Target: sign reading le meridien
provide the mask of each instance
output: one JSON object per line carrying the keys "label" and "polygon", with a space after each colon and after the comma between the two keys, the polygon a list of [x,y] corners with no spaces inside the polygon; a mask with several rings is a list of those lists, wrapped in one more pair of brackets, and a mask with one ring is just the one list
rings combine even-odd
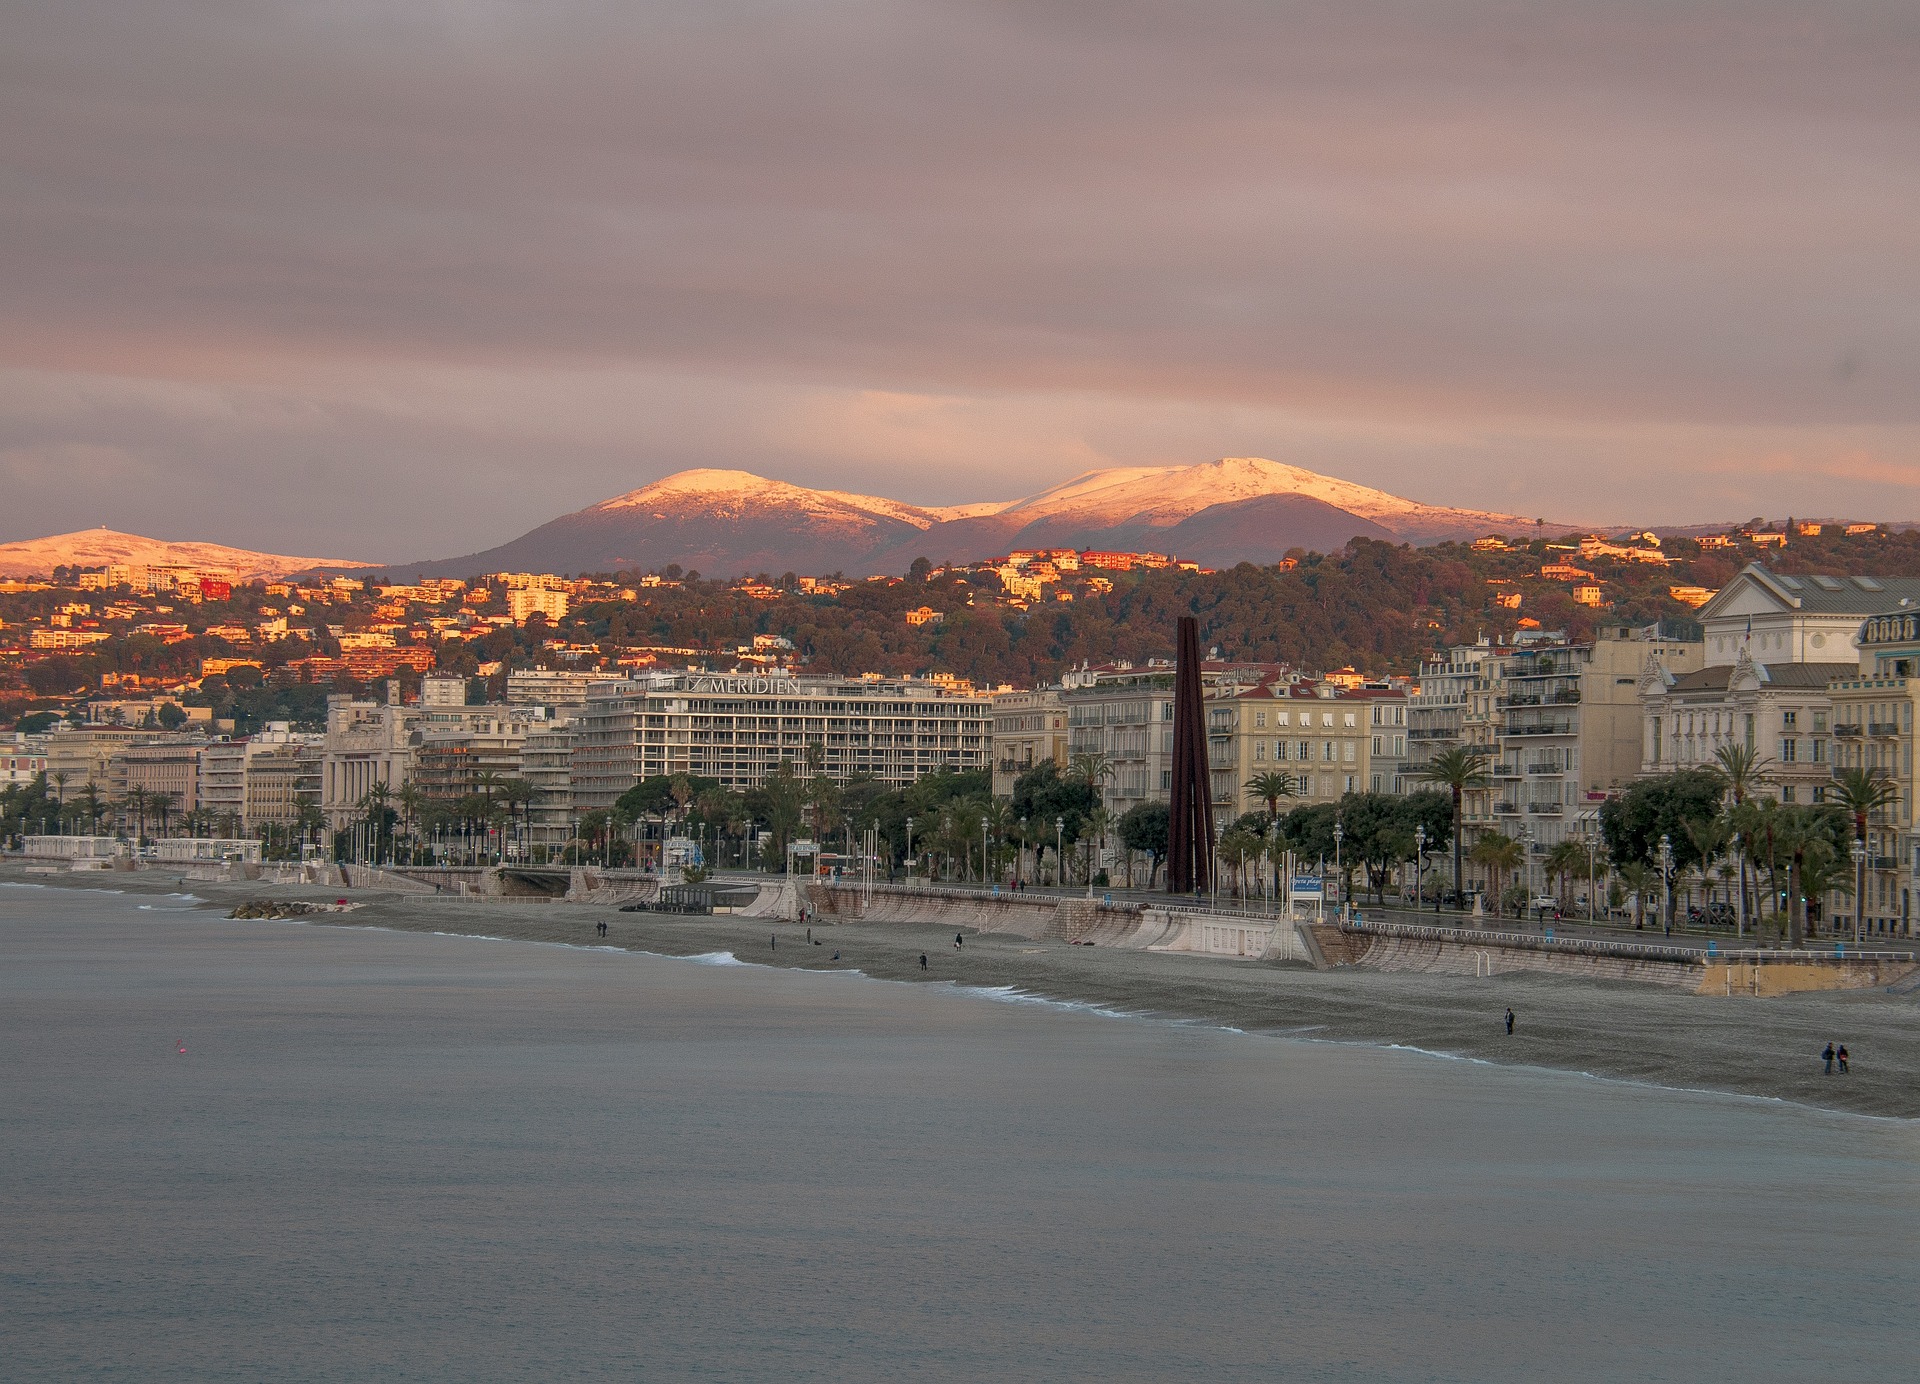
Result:
{"label": "sign reading le meridien", "polygon": [[691,679],[688,691],[740,695],[762,694],[769,695],[797,695],[800,689],[797,679],[760,677],[734,677],[700,676]]}

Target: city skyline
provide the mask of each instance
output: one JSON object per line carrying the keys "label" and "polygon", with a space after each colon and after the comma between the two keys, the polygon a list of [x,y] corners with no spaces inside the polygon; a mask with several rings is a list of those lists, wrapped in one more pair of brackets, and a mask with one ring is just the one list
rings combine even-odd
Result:
{"label": "city skyline", "polygon": [[0,470],[11,498],[0,542],[102,525],[263,549],[401,558],[465,551],[690,466],[720,467],[931,505],[1024,494],[1090,469],[1258,454],[1428,501],[1603,524],[1716,522],[1786,512],[1920,518],[1920,432],[1913,418],[1916,188],[1903,137],[1914,118],[1912,19],[1865,5],[1830,11],[1816,33],[1784,5],[1663,13],[1541,9],[1522,21],[1473,3],[1357,20],[1342,7],[1021,13],[983,4],[773,10],[572,5],[528,15],[457,7],[426,18],[178,5],[124,11],[80,4],[18,19],[7,62],[12,144],[0,384]]}

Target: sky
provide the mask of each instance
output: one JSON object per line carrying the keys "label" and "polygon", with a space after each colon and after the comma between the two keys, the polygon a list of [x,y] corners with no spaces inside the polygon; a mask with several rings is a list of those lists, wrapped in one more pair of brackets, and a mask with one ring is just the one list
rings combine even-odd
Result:
{"label": "sky", "polygon": [[993,2],[340,0],[0,1],[0,542],[93,526],[283,552],[397,561],[469,552],[688,466],[723,467],[930,504],[1019,496],[1093,468],[1264,455],[1424,500],[1607,525],[1729,521],[1759,514],[1920,519],[1920,5],[1889,3],[1442,0]]}

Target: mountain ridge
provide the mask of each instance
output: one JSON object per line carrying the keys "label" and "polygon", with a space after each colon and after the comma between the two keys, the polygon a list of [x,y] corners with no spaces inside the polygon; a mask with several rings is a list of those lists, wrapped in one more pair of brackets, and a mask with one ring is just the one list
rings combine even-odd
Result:
{"label": "mountain ridge", "polygon": [[375,568],[377,564],[357,560],[302,557],[258,552],[215,543],[155,539],[101,527],[69,533],[0,544],[0,577],[15,579],[47,575],[59,566],[100,567],[114,564],[191,567],[226,573],[244,579],[273,579],[313,570],[358,570]]}
{"label": "mountain ridge", "polygon": [[787,571],[861,576],[902,572],[918,556],[937,562],[976,562],[1024,547],[1122,547],[1165,551],[1213,565],[1275,561],[1291,548],[1335,550],[1354,536],[1428,543],[1504,530],[1566,532],[1572,527],[1496,512],[1430,505],[1265,458],[1238,457],[1188,465],[1096,469],[1015,500],[931,507],[846,491],[814,489],[737,470],[699,469],[679,472],[540,525],[506,544],[453,558],[390,564],[388,571],[426,575],[462,575],[497,570],[573,572],[682,567],[716,577]]}

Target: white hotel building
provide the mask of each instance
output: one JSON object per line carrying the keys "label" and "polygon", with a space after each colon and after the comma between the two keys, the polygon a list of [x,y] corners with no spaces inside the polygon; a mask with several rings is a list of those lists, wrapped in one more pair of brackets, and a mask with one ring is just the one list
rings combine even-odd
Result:
{"label": "white hotel building", "polygon": [[803,774],[812,758],[827,777],[842,782],[864,775],[898,787],[939,769],[960,771],[990,768],[992,696],[967,685],[939,680],[724,675],[665,673],[593,685],[575,731],[572,753],[573,806],[580,811],[606,807],[643,777],[682,774],[715,778],[727,789],[753,789],[785,759]]}

